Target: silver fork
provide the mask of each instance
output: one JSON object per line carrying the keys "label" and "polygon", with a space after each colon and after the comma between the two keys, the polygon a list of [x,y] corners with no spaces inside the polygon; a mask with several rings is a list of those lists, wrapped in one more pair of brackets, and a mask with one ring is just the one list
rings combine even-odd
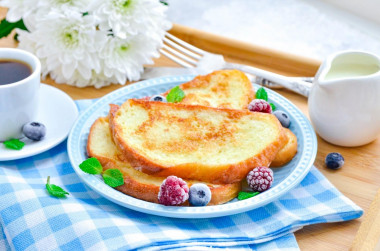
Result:
{"label": "silver fork", "polygon": [[269,87],[273,87],[277,84],[293,91],[307,97],[311,88],[312,84],[310,83],[312,78],[307,78],[287,77],[282,75],[245,65],[226,62],[222,55],[211,53],[198,48],[166,32],[163,42],[164,41],[163,47],[160,50],[161,53],[173,61],[186,68],[196,68],[198,73],[205,74],[218,69],[237,69],[247,73],[252,74],[256,77],[255,82]]}

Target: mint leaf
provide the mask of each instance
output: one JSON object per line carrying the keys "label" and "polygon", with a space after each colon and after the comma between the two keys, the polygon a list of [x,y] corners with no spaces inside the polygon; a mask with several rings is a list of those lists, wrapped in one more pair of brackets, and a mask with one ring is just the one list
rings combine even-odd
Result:
{"label": "mint leaf", "polygon": [[238,195],[238,200],[244,200],[255,196],[259,194],[259,192],[248,192],[240,191]]}
{"label": "mint leaf", "polygon": [[166,98],[168,102],[175,103],[182,101],[185,96],[185,94],[182,89],[181,90],[179,86],[175,86],[177,87],[172,88]]}
{"label": "mint leaf", "polygon": [[124,181],[123,176],[120,170],[116,169],[106,169],[108,170],[104,171],[103,176],[102,174],[105,183],[111,187],[116,187],[124,184]]}
{"label": "mint leaf", "polygon": [[261,87],[257,90],[256,95],[256,99],[262,99],[266,101],[268,101],[268,95],[266,91],[263,87]]}
{"label": "mint leaf", "polygon": [[106,184],[112,187],[116,187],[124,184],[124,179],[122,174],[120,170],[116,169],[108,169],[103,172],[103,168],[101,164],[96,158],[92,157],[82,162],[79,166],[81,170],[87,173],[92,174],[102,174],[103,179],[105,184]]}
{"label": "mint leaf", "polygon": [[103,168],[100,163],[96,158],[92,157],[82,162],[79,166],[82,171],[91,174],[101,174],[103,170]]}
{"label": "mint leaf", "polygon": [[276,110],[276,106],[272,103],[269,103],[272,109],[272,111],[275,111]]}
{"label": "mint leaf", "polygon": [[20,150],[24,147],[25,143],[17,139],[10,139],[12,140],[4,141],[3,144],[4,144],[6,148],[14,150]]}
{"label": "mint leaf", "polygon": [[168,5],[169,4],[165,1],[161,0],[159,2],[164,5]]}
{"label": "mint leaf", "polygon": [[4,18],[0,23],[0,38],[7,37],[13,30],[13,29],[17,28],[28,31],[22,19],[18,21],[13,23],[9,22]]}
{"label": "mint leaf", "polygon": [[49,194],[55,197],[64,197],[69,194],[69,193],[65,191],[65,190],[58,186],[53,184],[50,184],[50,176],[48,176],[47,181],[46,188]]}

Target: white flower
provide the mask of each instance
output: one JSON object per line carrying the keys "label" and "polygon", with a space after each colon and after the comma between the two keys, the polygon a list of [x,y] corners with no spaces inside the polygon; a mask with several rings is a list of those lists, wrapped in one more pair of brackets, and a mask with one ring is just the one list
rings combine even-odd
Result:
{"label": "white flower", "polygon": [[38,9],[38,0],[2,0],[0,3],[1,6],[9,8],[8,12],[6,17],[9,22],[15,22],[21,19],[26,17]]}
{"label": "white flower", "polygon": [[63,76],[55,73],[56,72],[51,72],[50,75],[57,83],[65,83],[70,85],[74,85],[78,87],[94,86],[96,88],[100,88],[111,84],[112,83],[116,83],[118,82],[116,78],[112,77],[106,77],[103,72],[97,73],[95,72],[94,71],[90,80],[86,79],[84,79],[81,75],[76,72],[74,74],[70,79],[66,79],[62,77]]}
{"label": "white flower", "polygon": [[123,39],[109,36],[107,43],[101,50],[99,55],[103,60],[104,63],[102,68],[106,77],[115,77],[120,84],[124,84],[126,80],[138,80],[143,69],[143,64],[152,64],[153,62],[151,58],[159,56],[156,43],[143,35],[141,35]]}
{"label": "white flower", "polygon": [[160,32],[170,28],[170,23],[165,18],[165,13],[166,7],[157,0],[94,0],[89,8],[91,14],[94,14],[99,20],[99,29],[107,31],[112,30],[114,35],[123,39],[132,36],[143,33],[147,35],[153,32],[153,36]]}
{"label": "white flower", "polygon": [[83,13],[87,11],[87,9],[88,5],[93,1],[91,0],[39,0],[39,9],[43,9],[44,11],[48,11],[53,8],[58,9],[63,11],[69,9],[73,11],[77,11]]}
{"label": "white flower", "polygon": [[20,38],[20,43],[18,47],[28,49],[34,53],[47,64],[43,67],[43,74],[52,73],[53,76],[61,76],[57,82],[65,82],[64,79],[69,79],[78,74],[84,79],[90,81],[93,71],[100,72],[100,62],[97,53],[103,45],[106,40],[106,35],[97,29],[92,16],[84,16],[80,13],[67,10],[66,12],[51,11],[45,18],[40,19],[36,26],[36,30],[28,35],[24,34]]}
{"label": "white flower", "polygon": [[[31,35],[31,33],[23,30],[17,29],[16,31],[18,35],[18,40],[20,41],[19,46],[19,48],[30,52],[34,54],[36,54],[37,45],[36,41],[34,41]],[[48,71],[46,68],[46,58],[39,58],[39,59],[41,63],[41,72],[43,76],[43,78],[47,76]]]}
{"label": "white flower", "polygon": [[7,15],[7,20],[11,22],[15,22],[23,18],[25,24],[29,31],[33,31],[35,28],[35,24],[40,19],[44,17],[53,9],[57,9],[63,11],[68,9],[80,12],[86,12],[86,9],[92,0],[0,0],[0,6],[3,6],[9,8]]}
{"label": "white flower", "polygon": [[57,83],[64,83],[81,87],[92,85],[97,88],[114,83],[124,84],[128,81],[139,80],[144,64],[153,64],[152,58],[159,56],[158,50],[162,45],[162,40],[166,31],[172,25],[166,20],[165,13],[166,7],[157,0],[0,0],[0,4],[10,8],[8,14],[9,21],[17,21],[22,18],[29,32],[19,30],[19,48],[27,50],[33,53],[41,60],[43,78],[49,74]]}

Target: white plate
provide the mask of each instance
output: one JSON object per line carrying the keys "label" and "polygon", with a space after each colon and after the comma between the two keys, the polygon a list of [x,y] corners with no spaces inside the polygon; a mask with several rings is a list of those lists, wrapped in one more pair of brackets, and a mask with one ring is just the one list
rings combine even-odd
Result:
{"label": "white plate", "polygon": [[[91,125],[98,117],[108,115],[109,103],[122,104],[126,99],[135,98],[139,98],[156,94],[162,93],[175,86],[190,80],[195,76],[189,75],[180,76],[165,77],[147,80],[130,85],[115,91],[103,97],[81,114],[71,130],[68,141],[68,152],[71,163],[78,176],[91,188],[106,198],[122,206],[142,212],[162,216],[182,218],[205,218],[229,215],[247,211],[267,204],[277,199],[299,184],[309,171],[312,166],[316,156],[317,148],[317,143],[316,136],[309,122],[302,112],[289,101],[285,98],[271,90],[267,90],[270,101],[274,103],[278,109],[284,110],[289,114],[291,121],[290,129],[294,132],[298,140],[298,152],[291,162],[280,168],[274,168],[274,182],[271,189],[247,200],[239,201],[235,199],[228,203],[222,205],[201,207],[179,207],[165,206],[137,199],[122,193],[106,185],[99,176],[87,174],[80,170],[79,164],[87,158],[86,149],[87,139]],[[259,87],[254,85],[256,89]]]}
{"label": "white plate", "polygon": [[13,150],[5,148],[4,144],[1,143],[0,148],[0,161],[4,161],[24,158],[35,155],[50,149],[63,141],[67,136],[73,124],[78,116],[78,110],[76,105],[72,99],[67,94],[56,88],[45,84],[41,84],[40,89],[40,97],[39,110],[35,121],[43,123],[46,127],[46,135],[42,141],[34,141],[24,138],[20,139],[27,144],[20,150]]}

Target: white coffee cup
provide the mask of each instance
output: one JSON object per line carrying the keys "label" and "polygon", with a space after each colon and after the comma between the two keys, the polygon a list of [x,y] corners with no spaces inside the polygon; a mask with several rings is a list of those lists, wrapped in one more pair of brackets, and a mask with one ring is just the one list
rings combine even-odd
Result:
{"label": "white coffee cup", "polygon": [[21,80],[14,83],[4,85],[0,85],[0,142],[14,138],[20,138],[22,135],[22,128],[24,124],[35,120],[38,110],[38,101],[40,81],[41,64],[38,58],[29,52],[23,50],[11,48],[0,48],[0,60],[11,60],[20,61],[30,66],[31,68],[31,75]]}

